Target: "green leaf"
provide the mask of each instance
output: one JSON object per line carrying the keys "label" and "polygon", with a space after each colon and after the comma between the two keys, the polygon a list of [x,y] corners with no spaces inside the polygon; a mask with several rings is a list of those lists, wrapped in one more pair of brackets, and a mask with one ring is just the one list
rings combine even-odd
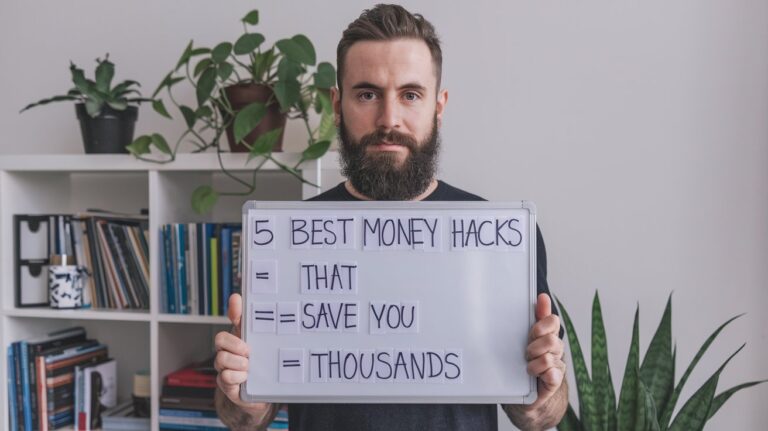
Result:
{"label": "green leaf", "polygon": [[594,393],[595,417],[594,423],[595,429],[607,431],[616,429],[616,401],[607,353],[607,342],[598,291],[596,291],[593,301],[592,312],[592,323],[591,364],[592,378]]}
{"label": "green leaf", "polygon": [[557,431],[584,431],[582,425],[579,420],[570,404],[568,404],[567,410],[561,421],[557,426]]}
{"label": "green leaf", "polygon": [[202,214],[207,213],[215,204],[218,199],[218,193],[209,186],[200,186],[192,192],[191,203],[193,208],[197,213]]}
{"label": "green leaf", "polygon": [[193,42],[194,41],[190,40],[184,51],[179,59],[175,68],[174,67],[174,71],[178,71],[179,68],[188,62],[191,56],[193,47]]}
{"label": "green leaf", "polygon": [[186,125],[190,129],[192,129],[197,119],[197,117],[194,110],[182,104],[179,108],[185,120]]}
{"label": "green leaf", "polygon": [[657,417],[656,404],[650,391],[642,381],[638,371],[638,375],[639,387],[641,391],[643,422],[635,425],[635,430],[640,431],[660,431]]}
{"label": "green leaf", "polygon": [[691,397],[683,406],[678,413],[668,430],[671,431],[691,431],[702,430],[709,417],[710,409],[714,398],[717,385],[721,372],[734,356],[740,352],[745,345],[744,344],[732,354],[726,360],[719,368]]}
{"label": "green leaf", "polygon": [[129,152],[135,156],[137,156],[150,153],[150,147],[152,140],[151,136],[146,135],[142,135],[134,140],[131,144],[127,145],[126,148]]}
{"label": "green leaf", "polygon": [[214,47],[211,54],[211,58],[213,62],[217,64],[225,61],[232,51],[232,44],[228,42],[223,42]]}
{"label": "green leaf", "polygon": [[157,99],[152,101],[152,106],[154,111],[163,116],[169,119],[172,119],[171,115],[169,114],[164,105],[164,103],[161,99]]}
{"label": "green leaf", "polygon": [[320,123],[318,127],[318,140],[324,141],[325,140],[329,141],[333,141],[336,136],[337,130],[335,123],[335,117],[333,113],[327,111],[323,111]]}
{"label": "green leaf", "polygon": [[282,128],[277,128],[260,135],[251,148],[247,163],[255,157],[262,156],[271,152],[278,140],[282,132]]}
{"label": "green leaf", "polygon": [[760,381],[755,381],[741,384],[733,387],[719,394],[714,398],[710,407],[707,419],[708,420],[716,414],[717,412],[728,399],[737,392],[744,389],[763,383],[768,382],[768,380],[762,380]]}
{"label": "green leaf", "polygon": [[295,80],[302,74],[304,70],[302,65],[298,62],[290,59],[284,56],[278,64],[277,73],[278,78],[282,81],[288,81]]}
{"label": "green leaf", "polygon": [[103,106],[103,102],[94,99],[90,99],[85,101],[85,105],[87,113],[93,118],[94,118],[100,115],[102,106]]}
{"label": "green leaf", "polygon": [[138,82],[131,80],[126,80],[119,84],[114,87],[110,92],[116,97],[132,92],[137,92],[135,93],[140,94],[137,90],[128,90],[131,86],[135,85],[140,87],[140,84]]}
{"label": "green leaf", "polygon": [[104,60],[100,61],[95,71],[96,81],[96,88],[100,91],[105,92],[109,92],[112,80],[114,76],[115,69],[114,64],[105,58]]}
{"label": "green leaf", "polygon": [[317,66],[317,70],[314,76],[314,82],[316,87],[323,89],[328,89],[336,85],[336,72],[334,68],[330,63],[326,62],[322,62]]}
{"label": "green leaf", "polygon": [[313,65],[315,62],[313,49],[312,52],[307,52],[303,46],[293,39],[283,39],[276,42],[275,45],[288,59],[302,64]]}
{"label": "green leaf", "polygon": [[592,384],[576,332],[570,317],[562,303],[557,299],[557,303],[562,313],[562,317],[566,328],[566,332],[570,348],[579,401],[579,415],[582,425],[585,430],[590,430],[595,429],[594,422],[595,411],[593,389]]}
{"label": "green leaf", "polygon": [[253,25],[257,25],[259,21],[259,14],[258,10],[252,10],[243,18],[242,19],[243,22],[247,24]]}
{"label": "green leaf", "polygon": [[209,98],[216,84],[216,80],[217,72],[216,68],[208,68],[203,72],[198,80],[196,90],[197,101],[199,106],[203,106]]}
{"label": "green leaf", "polygon": [[105,102],[112,108],[118,111],[122,111],[126,109],[128,105],[126,101],[124,100],[117,100],[113,101],[109,101]]}
{"label": "green leaf", "polygon": [[210,58],[204,58],[198,62],[194,68],[193,73],[193,77],[197,77],[205,70],[214,64]]}
{"label": "green leaf", "polygon": [[237,55],[242,55],[251,53],[255,50],[263,43],[265,39],[263,35],[258,33],[246,33],[239,37],[234,46],[234,53]]}
{"label": "green leaf", "polygon": [[221,81],[226,81],[230,76],[233,72],[234,68],[233,65],[227,62],[223,62],[219,65],[218,70],[218,76]]}
{"label": "green leaf", "polygon": [[640,369],[641,378],[653,396],[656,411],[660,412],[667,403],[674,388],[674,376],[672,352],[671,319],[671,294],[670,294],[660,323],[649,345]]}
{"label": "green leaf", "polygon": [[153,145],[159,149],[163,153],[171,155],[172,153],[165,139],[162,135],[156,133],[151,135],[151,140]]}
{"label": "green leaf", "polygon": [[20,113],[25,111],[33,107],[59,101],[76,101],[80,98],[75,96],[69,95],[62,95],[60,96],[55,96],[47,99],[43,99],[37,102],[28,105],[23,108]]}
{"label": "green leaf", "polygon": [[331,142],[329,141],[320,141],[308,146],[302,153],[301,161],[314,160],[319,158],[323,156],[327,151],[330,146]]}
{"label": "green leaf", "polygon": [[659,422],[662,429],[666,429],[672,416],[676,404],[682,390],[688,378],[699,361],[712,343],[723,329],[734,320],[742,316],[743,315],[738,315],[731,318],[717,328],[706,340],[699,350],[686,370],[675,388],[660,417],[661,418]]}
{"label": "green leaf", "polygon": [[156,98],[157,94],[164,88],[168,88],[170,90],[171,87],[177,83],[186,79],[182,77],[173,77],[173,72],[170,72],[163,80],[152,94],[152,98]]}
{"label": "green leaf", "polygon": [[284,112],[288,111],[292,106],[300,100],[301,96],[300,89],[300,83],[294,80],[292,81],[281,81],[276,83],[273,89],[276,97],[281,107],[281,111]]}
{"label": "green leaf", "polygon": [[641,392],[639,388],[640,383],[639,378],[639,305],[635,313],[633,328],[633,333],[621,388],[618,406],[617,420],[619,430],[625,430],[634,429],[634,425],[641,420],[640,416],[641,408],[644,404],[644,399],[637,396]]}
{"label": "green leaf", "polygon": [[96,89],[95,84],[91,84],[91,81],[87,80],[85,77],[83,70],[78,68],[72,63],[70,66],[71,76],[72,74],[72,80],[76,87],[81,93],[85,97],[91,98]]}
{"label": "green leaf", "polygon": [[303,61],[304,64],[311,65],[316,65],[316,53],[314,47],[312,43],[306,36],[301,34],[297,34],[290,39],[295,42],[305,55],[307,61]]}
{"label": "green leaf", "polygon": [[196,118],[204,118],[212,116],[213,113],[211,109],[207,106],[200,106],[194,114]]}
{"label": "green leaf", "polygon": [[234,122],[234,134],[235,142],[239,142],[253,130],[258,124],[266,113],[266,108],[264,104],[259,102],[254,102],[241,109],[236,115]]}

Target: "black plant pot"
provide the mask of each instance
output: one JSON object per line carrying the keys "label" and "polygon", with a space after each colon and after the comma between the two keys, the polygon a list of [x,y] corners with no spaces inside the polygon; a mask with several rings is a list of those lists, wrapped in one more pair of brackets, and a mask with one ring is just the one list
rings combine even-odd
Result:
{"label": "black plant pot", "polygon": [[105,104],[102,108],[100,115],[94,118],[88,115],[84,104],[76,104],[76,113],[79,120],[86,154],[105,153],[128,153],[126,146],[133,141],[134,128],[139,109],[135,106],[128,106],[125,110],[119,111],[112,108]]}

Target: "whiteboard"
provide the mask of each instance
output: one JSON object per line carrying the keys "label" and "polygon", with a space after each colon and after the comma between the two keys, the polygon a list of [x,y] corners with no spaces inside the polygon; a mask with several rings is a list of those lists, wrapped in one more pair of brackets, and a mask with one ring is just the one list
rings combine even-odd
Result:
{"label": "whiteboard", "polygon": [[366,201],[344,202],[280,202],[248,201],[243,206],[243,298],[242,339],[250,346],[248,380],[241,385],[241,400],[250,401],[320,403],[532,403],[536,398],[536,380],[527,373],[526,350],[529,330],[533,323],[536,294],[536,234],[535,205],[530,202],[398,202]]}

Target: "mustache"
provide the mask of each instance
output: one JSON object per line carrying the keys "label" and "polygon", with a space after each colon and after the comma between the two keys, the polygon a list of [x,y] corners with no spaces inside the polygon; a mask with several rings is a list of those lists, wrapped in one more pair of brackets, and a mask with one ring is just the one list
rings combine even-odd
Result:
{"label": "mustache", "polygon": [[417,149],[417,143],[416,139],[410,136],[394,130],[386,131],[380,129],[363,136],[359,141],[361,149],[369,146],[378,144],[383,141],[408,148],[411,152],[415,152]]}

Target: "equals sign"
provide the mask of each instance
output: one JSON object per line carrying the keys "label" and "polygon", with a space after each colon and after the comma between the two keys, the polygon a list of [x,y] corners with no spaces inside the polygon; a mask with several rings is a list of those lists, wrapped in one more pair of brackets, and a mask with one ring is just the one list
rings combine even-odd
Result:
{"label": "equals sign", "polygon": [[296,313],[283,313],[285,314],[280,314],[280,323],[287,323],[294,322],[296,321],[295,314]]}
{"label": "equals sign", "polygon": [[299,367],[300,365],[300,361],[298,360],[283,360],[283,367]]}
{"label": "equals sign", "polygon": [[[274,312],[275,311],[268,310],[264,311],[258,310],[253,311],[256,316],[255,315],[255,320],[264,320],[273,321],[275,320],[273,316]],[[271,317],[266,317],[266,316],[270,316]]]}
{"label": "equals sign", "polygon": [[267,272],[256,272],[256,279],[263,280],[268,280],[269,278],[269,273]]}

